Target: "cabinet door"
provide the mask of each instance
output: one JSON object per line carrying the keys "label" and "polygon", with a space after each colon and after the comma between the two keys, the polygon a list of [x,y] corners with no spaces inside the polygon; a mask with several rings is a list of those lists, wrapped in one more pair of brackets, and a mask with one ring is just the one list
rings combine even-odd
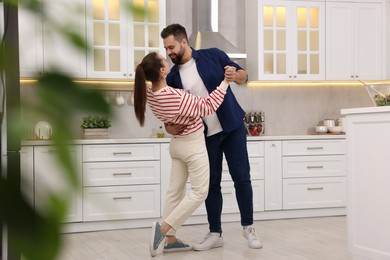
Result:
{"label": "cabinet door", "polygon": [[353,4],[347,3],[327,3],[326,8],[326,79],[339,80],[354,79],[354,52],[353,48],[354,42],[354,29],[354,11]]}
{"label": "cabinet door", "polygon": [[259,54],[259,79],[325,79],[325,5],[323,2],[303,1],[260,1],[259,10],[260,15],[258,32]]}
{"label": "cabinet door", "polygon": [[18,9],[19,35],[19,50],[20,72],[20,77],[35,77],[39,75],[43,70],[43,53],[42,30],[42,20],[40,16],[32,13],[26,9],[20,8]]}
{"label": "cabinet door", "polygon": [[21,148],[20,156],[21,166],[21,189],[23,194],[26,198],[31,204],[32,205],[34,205],[34,170],[33,166],[34,164],[33,160],[34,156],[33,147],[31,146],[24,146],[22,147]]}
{"label": "cabinet door", "polygon": [[[58,164],[57,153],[54,146],[36,146],[34,149],[34,168],[35,178],[34,182],[35,192],[35,205],[38,210],[46,206],[49,198],[47,194],[52,193],[61,196],[69,202],[66,218],[66,222],[76,222],[82,220],[82,202],[80,186],[78,192],[70,185],[66,175],[67,174]],[[80,176],[80,184],[81,182],[81,146],[71,146],[69,149],[73,159],[77,166],[77,170]]]}
{"label": "cabinet door", "polygon": [[265,176],[264,180],[265,190],[265,210],[281,210],[283,205],[282,202],[282,154],[282,141],[265,141]]}
{"label": "cabinet door", "polygon": [[382,57],[383,53],[382,49],[382,12],[383,4],[374,4],[360,3],[355,5],[355,12],[354,17],[355,23],[355,39],[354,37],[355,52],[354,56],[356,57],[355,66],[355,77],[361,80],[374,79],[382,79]]}
{"label": "cabinet door", "polygon": [[[67,31],[72,31],[76,33],[85,40],[86,39],[85,26],[85,0],[44,0],[43,5],[49,20],[44,19],[43,24],[44,33],[43,40],[43,58],[44,70],[47,71],[54,68],[73,77],[82,78],[86,77],[86,49],[79,49],[71,43],[69,41],[64,35]],[[55,23],[55,27],[51,26]]]}

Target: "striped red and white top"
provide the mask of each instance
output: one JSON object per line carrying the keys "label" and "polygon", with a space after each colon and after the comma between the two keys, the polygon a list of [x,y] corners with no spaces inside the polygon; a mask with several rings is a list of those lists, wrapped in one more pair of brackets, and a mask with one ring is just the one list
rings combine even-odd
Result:
{"label": "striped red and white top", "polygon": [[182,89],[178,89],[170,87],[169,86],[154,92],[149,87],[147,93],[147,100],[150,107],[155,116],[164,123],[170,123],[187,125],[186,129],[178,136],[186,136],[204,128],[201,118],[203,116],[210,115],[216,111],[223,101],[228,85],[229,84],[223,81],[214,91],[209,94],[209,96],[204,98],[192,95]]}

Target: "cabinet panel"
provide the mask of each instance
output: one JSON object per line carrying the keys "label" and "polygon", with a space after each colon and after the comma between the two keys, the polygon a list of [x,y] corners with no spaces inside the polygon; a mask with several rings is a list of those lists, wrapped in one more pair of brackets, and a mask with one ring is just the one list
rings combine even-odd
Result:
{"label": "cabinet panel", "polygon": [[140,184],[159,184],[160,180],[160,161],[135,161],[131,162],[99,162],[83,163],[83,185],[86,186],[121,185]]}
{"label": "cabinet panel", "polygon": [[266,141],[265,144],[265,210],[282,210],[282,193],[283,195],[282,186],[282,141]]}
{"label": "cabinet panel", "polygon": [[347,198],[346,177],[330,177],[328,178],[310,178],[288,179],[283,179],[283,209],[296,209],[313,208],[336,207],[345,207]]}
{"label": "cabinet panel", "polygon": [[83,209],[84,221],[112,220],[127,219],[135,219],[160,217],[160,185],[140,185],[138,186],[126,186],[104,187],[88,187],[83,189],[84,202]]}
{"label": "cabinet panel", "polygon": [[[264,179],[264,158],[260,157],[261,158],[257,157],[251,158],[250,156],[249,160],[250,166],[250,172],[251,178],[252,180],[259,179]],[[222,171],[222,181],[232,181],[226,160],[223,160]]]}
{"label": "cabinet panel", "polygon": [[346,155],[337,155],[335,156],[311,156],[289,157],[283,157],[283,178],[315,177],[346,176]]}
{"label": "cabinet panel", "polygon": [[160,144],[124,144],[122,145],[83,145],[83,158],[84,162],[90,162],[94,161],[96,162],[107,161],[120,161],[143,160],[160,160]]}
{"label": "cabinet panel", "polygon": [[[80,192],[74,189],[67,178],[67,173],[58,164],[57,153],[55,147],[49,146],[38,146],[34,148],[34,169],[35,177],[34,181],[35,193],[35,205],[37,209],[41,210],[47,205],[49,197],[48,194],[53,193],[59,196],[62,196],[64,200],[68,200],[70,203],[66,217],[67,222],[74,222],[82,220],[82,198]],[[75,163],[79,176],[80,182],[81,184],[81,146],[70,146],[69,151]]]}

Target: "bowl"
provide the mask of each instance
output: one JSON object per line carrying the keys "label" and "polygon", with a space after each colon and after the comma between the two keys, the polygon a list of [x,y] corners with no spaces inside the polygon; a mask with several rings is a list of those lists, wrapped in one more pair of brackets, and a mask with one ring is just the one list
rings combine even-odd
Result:
{"label": "bowl", "polygon": [[328,127],[324,125],[317,125],[315,129],[316,133],[320,134],[324,134],[328,132]]}
{"label": "bowl", "polygon": [[332,126],[334,127],[330,127],[328,128],[329,132],[337,134],[342,132],[343,128],[342,126]]}
{"label": "bowl", "polygon": [[379,85],[366,85],[365,88],[369,95],[371,99],[375,106],[390,106],[390,85],[383,85],[377,84]]}

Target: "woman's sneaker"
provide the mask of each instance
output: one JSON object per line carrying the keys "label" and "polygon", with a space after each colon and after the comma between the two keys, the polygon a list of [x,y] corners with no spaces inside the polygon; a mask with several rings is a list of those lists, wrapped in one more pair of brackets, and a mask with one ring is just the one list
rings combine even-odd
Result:
{"label": "woman's sneaker", "polygon": [[202,251],[223,246],[223,238],[221,234],[220,233],[210,232],[204,239],[204,241],[198,244],[196,244],[193,246],[193,250],[198,251]]}
{"label": "woman's sneaker", "polygon": [[156,252],[160,244],[164,238],[165,237],[161,232],[161,227],[160,223],[156,222],[153,222],[152,229],[151,239],[150,244],[150,253],[152,257],[156,256]]}
{"label": "woman's sneaker", "polygon": [[163,250],[164,253],[175,252],[184,251],[188,251],[192,250],[192,246],[189,245],[185,243],[179,239],[177,239],[176,242],[170,244],[166,243]]}
{"label": "woman's sneaker", "polygon": [[256,232],[254,227],[251,225],[249,226],[247,226],[243,227],[243,235],[248,241],[248,245],[249,247],[254,249],[258,249],[262,248],[262,244]]}

